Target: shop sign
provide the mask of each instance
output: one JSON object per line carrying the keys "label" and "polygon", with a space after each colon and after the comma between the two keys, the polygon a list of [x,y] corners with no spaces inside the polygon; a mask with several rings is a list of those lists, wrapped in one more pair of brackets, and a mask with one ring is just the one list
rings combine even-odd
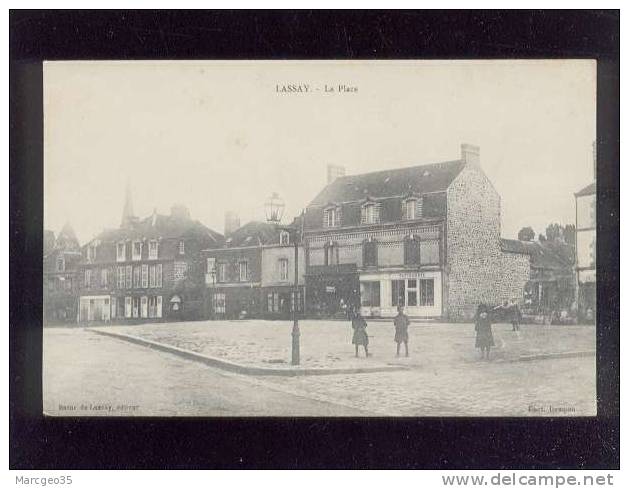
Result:
{"label": "shop sign", "polygon": [[336,287],[334,286],[326,286],[326,292],[329,293],[335,293],[336,291]]}

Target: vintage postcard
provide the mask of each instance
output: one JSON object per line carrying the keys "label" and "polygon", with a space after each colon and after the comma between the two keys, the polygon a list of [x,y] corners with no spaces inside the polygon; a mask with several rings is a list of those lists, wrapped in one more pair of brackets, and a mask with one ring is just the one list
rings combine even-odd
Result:
{"label": "vintage postcard", "polygon": [[596,416],[596,62],[591,60],[496,60],[492,61],[117,61],[45,62],[44,68],[44,246],[43,411],[48,416],[388,416],[397,417]]}

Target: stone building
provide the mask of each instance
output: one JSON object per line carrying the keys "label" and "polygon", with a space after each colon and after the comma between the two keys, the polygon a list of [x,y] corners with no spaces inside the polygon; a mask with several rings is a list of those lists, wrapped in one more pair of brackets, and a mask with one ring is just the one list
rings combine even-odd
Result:
{"label": "stone building", "polygon": [[79,299],[78,318],[79,322],[144,321],[195,319],[205,317],[204,304],[204,269],[199,257],[200,250],[223,245],[223,236],[191,218],[187,209],[180,205],[172,206],[170,215],[162,215],[154,211],[152,215],[144,219],[139,219],[133,215],[131,197],[128,192],[120,228],[102,232],[83,247],[81,261],[79,265]]}
{"label": "stone building", "polygon": [[[541,317],[549,321],[555,315],[561,316],[562,312],[566,315],[570,314],[575,299],[574,250],[572,246],[560,241],[523,241],[508,239],[502,239],[502,251],[515,257],[511,263],[523,268],[517,272],[517,276],[528,276],[524,289],[524,295],[521,304],[522,313],[526,315]],[[522,290],[513,290],[513,297],[520,298],[522,294]],[[505,281],[509,281],[510,274],[508,270],[503,276]]]}
{"label": "stone building", "polygon": [[44,324],[75,322],[77,315],[77,275],[78,265],[81,259],[81,253],[79,243],[71,226],[67,223],[56,238],[53,231],[44,231],[43,283],[43,312]]}
{"label": "stone building", "polygon": [[473,317],[478,303],[496,304],[515,297],[521,298],[528,279],[525,254],[503,252],[500,230],[500,197],[481,167],[479,147],[462,144],[460,160],[341,177],[328,184],[310,203],[305,211],[304,242],[306,253],[306,305],[308,313],[317,316],[342,315],[348,307],[360,305],[363,315],[389,317],[395,315],[397,305],[404,305],[408,314],[417,317],[460,319]]}
{"label": "stone building", "polygon": [[[216,319],[225,318],[253,317],[266,318],[287,318],[291,316],[294,305],[294,244],[289,233],[272,223],[253,221],[228,234],[223,248],[215,248],[202,251],[201,255],[206,264],[205,282],[208,290],[207,301],[211,316]],[[298,252],[299,284],[297,296],[297,309],[299,313],[303,312],[304,283],[303,274],[305,264],[303,250],[300,246]],[[226,226],[231,223],[226,219]]]}

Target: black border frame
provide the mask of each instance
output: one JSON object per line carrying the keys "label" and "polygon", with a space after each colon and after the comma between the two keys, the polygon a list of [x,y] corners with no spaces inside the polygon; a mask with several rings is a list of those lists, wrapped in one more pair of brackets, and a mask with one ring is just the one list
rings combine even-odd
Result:
{"label": "black border frame", "polygon": [[[499,11],[125,11],[12,10],[10,16],[10,465],[14,469],[64,469],[301,468],[480,469],[619,468],[619,75],[619,11]],[[451,58],[597,58],[598,225],[597,234],[598,287],[597,378],[599,416],[595,418],[208,418],[46,419],[41,415],[41,322],[43,195],[43,153],[42,60],[73,59],[415,59]]]}

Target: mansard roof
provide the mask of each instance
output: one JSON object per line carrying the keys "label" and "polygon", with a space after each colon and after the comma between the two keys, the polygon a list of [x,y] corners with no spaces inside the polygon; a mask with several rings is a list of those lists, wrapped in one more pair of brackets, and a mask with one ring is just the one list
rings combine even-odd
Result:
{"label": "mansard roof", "polygon": [[328,185],[311,201],[310,206],[323,205],[333,202],[345,202],[361,200],[367,197],[379,199],[389,197],[445,191],[451,183],[461,171],[466,163],[462,160],[449,161],[408,167],[340,177]]}

